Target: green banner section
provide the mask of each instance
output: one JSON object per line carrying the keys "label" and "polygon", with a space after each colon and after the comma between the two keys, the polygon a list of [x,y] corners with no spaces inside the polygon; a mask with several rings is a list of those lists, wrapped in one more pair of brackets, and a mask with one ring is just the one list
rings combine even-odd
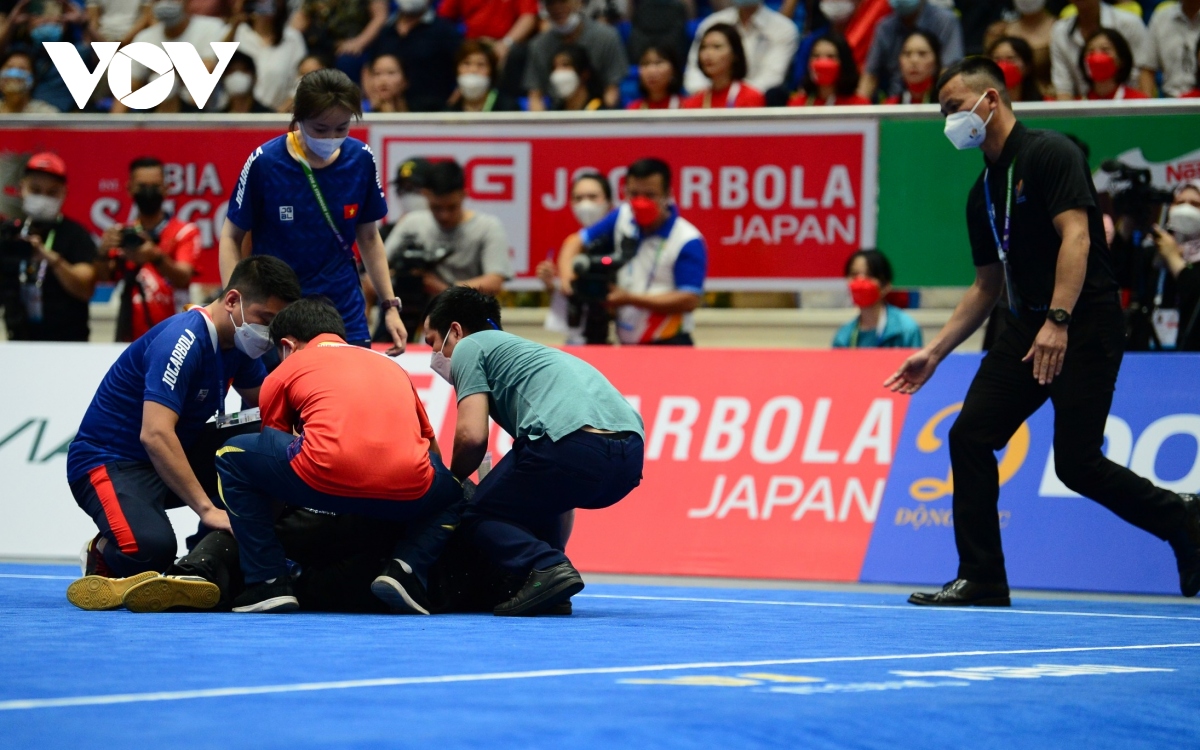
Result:
{"label": "green banner section", "polygon": [[[893,262],[897,286],[969,286],[974,275],[965,222],[965,205],[968,191],[985,165],[980,150],[957,151],[942,134],[943,121],[939,118],[927,120],[880,120],[878,246]],[[1168,162],[1200,149],[1200,114],[1128,115],[1047,117],[1022,119],[1029,127],[1050,129],[1076,136],[1090,147],[1090,165],[1095,171],[1102,162],[1140,147],[1145,160],[1153,165]],[[1185,174],[1189,166],[1176,164],[1174,175]]]}

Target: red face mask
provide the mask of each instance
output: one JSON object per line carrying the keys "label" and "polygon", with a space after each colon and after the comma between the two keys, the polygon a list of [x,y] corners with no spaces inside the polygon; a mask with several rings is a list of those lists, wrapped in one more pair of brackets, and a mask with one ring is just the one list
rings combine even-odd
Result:
{"label": "red face mask", "polygon": [[857,278],[849,281],[848,285],[853,304],[860,309],[870,307],[878,302],[881,297],[881,289],[879,284],[874,280],[867,278]]}
{"label": "red face mask", "polygon": [[1019,66],[1012,62],[1008,61],[996,61],[996,63],[1003,73],[1006,87],[1010,90],[1016,90],[1021,84],[1023,80],[1023,74]]}
{"label": "red face mask", "polygon": [[1117,70],[1117,61],[1111,56],[1106,53],[1100,52],[1095,52],[1088,54],[1085,58],[1085,63],[1087,67],[1089,75],[1094,82],[1103,82],[1112,80],[1116,76]]}
{"label": "red face mask", "polygon": [[655,200],[641,196],[632,198],[628,201],[631,208],[635,222],[642,227],[648,227],[654,224],[660,217],[660,209],[658,204]]}
{"label": "red face mask", "polygon": [[810,70],[813,82],[818,86],[831,86],[837,81],[840,74],[840,61],[835,59],[827,58],[817,58],[810,61]]}

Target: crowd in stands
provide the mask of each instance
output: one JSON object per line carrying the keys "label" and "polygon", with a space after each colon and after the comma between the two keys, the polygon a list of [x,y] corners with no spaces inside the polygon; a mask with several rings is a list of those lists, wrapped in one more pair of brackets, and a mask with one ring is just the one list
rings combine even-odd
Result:
{"label": "crowd in stands", "polygon": [[[986,54],[1000,63],[1016,101],[1200,97],[1197,62],[1200,33],[1200,0],[1148,0],[1112,3],[1096,0],[869,0],[367,0],[0,0],[0,113],[49,113],[79,110],[41,43],[70,41],[93,67],[92,42],[190,42],[213,67],[211,42],[236,41],[240,45],[203,112],[288,112],[298,78],[315,69],[336,67],[362,85],[365,111],[392,112],[641,109],[928,103],[938,72],[968,54]],[[155,111],[197,112],[195,103],[177,78],[174,92]],[[127,112],[102,78],[88,110]],[[134,63],[133,89],[153,81],[153,71]]]}

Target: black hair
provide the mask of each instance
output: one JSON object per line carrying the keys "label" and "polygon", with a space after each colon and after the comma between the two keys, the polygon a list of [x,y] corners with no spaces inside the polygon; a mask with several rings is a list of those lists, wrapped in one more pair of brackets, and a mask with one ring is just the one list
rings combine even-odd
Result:
{"label": "black hair", "polygon": [[257,77],[257,66],[252,56],[240,51],[235,51],[230,60],[226,68],[226,72],[237,64],[248,68],[252,76]]}
{"label": "black hair", "polygon": [[455,192],[463,191],[465,187],[465,180],[463,168],[456,161],[449,160],[432,163],[425,176],[423,187],[436,196],[445,196]]}
{"label": "black hair", "polygon": [[921,37],[930,47],[934,56],[933,76],[935,80],[942,69],[942,48],[941,41],[934,35],[921,29],[913,29],[904,36],[899,47],[899,56],[903,56],[903,50],[908,41],[914,37]]}
{"label": "black hair", "polygon": [[1122,34],[1114,29],[1100,28],[1088,37],[1080,50],[1077,63],[1082,76],[1089,86],[1093,86],[1094,82],[1091,78],[1086,63],[1087,49],[1091,42],[1100,37],[1104,37],[1112,44],[1117,54],[1119,64],[1114,81],[1118,85],[1124,85],[1129,81],[1133,67],[1133,57],[1131,48],[1128,42]]}
{"label": "black hair", "polygon": [[[812,58],[812,50],[823,41],[831,43],[836,47],[840,67],[839,76],[835,84],[835,93],[840,96],[849,96],[855,93],[859,84],[860,77],[858,67],[853,51],[844,37],[833,32],[828,32],[817,38],[810,49],[809,62]],[[811,98],[817,94],[817,85],[812,79],[809,65],[805,65],[801,87]]]}
{"label": "black hair", "polygon": [[595,171],[582,173],[575,177],[571,185],[572,192],[579,183],[585,180],[591,180],[599,183],[607,201],[611,204],[613,200],[613,194],[611,184],[601,173]]}
{"label": "black hair", "polygon": [[331,68],[311,72],[303,77],[298,84],[293,102],[293,123],[318,117],[328,110],[339,106],[348,110],[359,120],[362,116],[362,91],[343,71]]}
{"label": "black hair", "polygon": [[671,191],[671,168],[666,162],[660,159],[651,157],[639,159],[629,166],[625,178],[632,177],[642,179],[657,175],[662,178],[664,191],[668,193]]}
{"label": "black hair", "polygon": [[253,255],[238,262],[224,291],[238,290],[247,303],[264,303],[273,297],[287,303],[292,303],[300,299],[302,294],[298,278],[290,266],[278,258],[266,255]]}
{"label": "black hair", "polygon": [[321,334],[333,334],[345,339],[346,335],[344,322],[341,315],[328,298],[322,295],[312,295],[291,303],[276,315],[269,327],[271,343],[278,348],[285,337],[291,337],[305,344]]}
{"label": "black hair", "polygon": [[435,297],[429,304],[425,316],[430,327],[437,331],[444,338],[449,331],[451,324],[457,322],[467,335],[485,330],[502,330],[500,305],[495,297],[488,296],[468,286],[453,286]]}
{"label": "black hair", "polygon": [[[37,68],[33,53],[24,49],[18,48],[0,57],[0,68],[3,68],[13,57],[23,57],[29,60],[31,68]],[[36,78],[36,71],[30,70],[31,74]]]}
{"label": "black hair", "polygon": [[577,44],[567,44],[560,47],[554,54],[554,58],[565,55],[570,61],[571,66],[577,74],[581,83],[586,89],[589,100],[600,97],[604,91],[599,77],[596,73],[589,55],[585,48]]}
{"label": "black hair", "polygon": [[156,168],[160,170],[164,168],[164,163],[156,157],[152,156],[140,156],[131,161],[129,167],[129,175],[138,169],[147,168]]}
{"label": "black hair", "polygon": [[1025,74],[1022,80],[1020,92],[1010,92],[1010,95],[1016,93],[1015,100],[1020,101],[1043,101],[1044,97],[1036,81],[1033,50],[1029,43],[1023,38],[1014,36],[1006,36],[995,40],[987,49],[987,56],[994,59],[995,50],[1002,44],[1008,44],[1023,63],[1025,68]]}
{"label": "black hair", "polygon": [[935,98],[939,96],[942,89],[955,77],[961,75],[966,79],[975,78],[984,78],[988,88],[994,88],[999,92],[1002,100],[1005,104],[1011,105],[1011,99],[1005,83],[1003,72],[997,64],[988,57],[974,55],[966,57],[951,65],[942,72],[935,85],[933,91]]}
{"label": "black hair", "polygon": [[894,278],[892,266],[886,256],[880,251],[873,249],[863,249],[852,254],[845,263],[843,276],[849,276],[855,260],[861,257],[866,261],[868,275],[879,281],[882,287],[892,283]]}
{"label": "black hair", "polygon": [[701,39],[703,45],[703,39],[712,33],[719,33],[723,35],[731,48],[733,59],[731,69],[731,80],[736,81],[742,81],[748,75],[748,66],[745,51],[738,30],[733,25],[724,23],[717,23],[708,28]]}
{"label": "black hair", "polygon": [[[674,95],[683,92],[682,73],[682,64],[681,57],[678,51],[673,45],[655,41],[647,45],[642,51],[638,61],[639,69],[647,54],[652,52],[668,62],[672,68],[672,76],[668,88],[668,93]],[[638,89],[643,99],[648,99],[649,94],[638,75]]]}

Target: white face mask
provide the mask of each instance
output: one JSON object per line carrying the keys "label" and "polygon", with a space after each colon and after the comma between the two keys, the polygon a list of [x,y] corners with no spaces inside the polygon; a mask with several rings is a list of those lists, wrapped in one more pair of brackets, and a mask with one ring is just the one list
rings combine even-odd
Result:
{"label": "white face mask", "polygon": [[227,74],[223,83],[225,91],[229,94],[234,96],[238,96],[246,94],[250,92],[253,86],[253,77],[248,73],[239,71]]}
{"label": "white face mask", "polygon": [[994,112],[990,113],[987,121],[983,120],[975,111],[986,96],[986,91],[977,101],[970,111],[950,114],[946,119],[944,130],[945,135],[957,149],[964,150],[979,147],[984,141],[986,137],[986,126],[992,118]]}
{"label": "white face mask", "polygon": [[398,9],[401,14],[412,15],[423,13],[427,10],[429,4],[427,0],[397,0]]}
{"label": "white face mask", "polygon": [[1014,5],[1018,13],[1022,15],[1028,15],[1042,12],[1045,6],[1045,0],[1014,0]]}
{"label": "white face mask", "polygon": [[399,195],[399,200],[402,212],[406,214],[416,211],[425,210],[429,208],[428,201],[422,193],[412,192]]}
{"label": "white face mask", "polygon": [[181,0],[161,0],[153,6],[152,11],[154,18],[168,28],[178,25],[186,16],[184,4]]}
{"label": "white face mask", "polygon": [[230,313],[231,322],[235,325],[235,347],[244,354],[252,359],[258,359],[271,349],[271,344],[268,326],[260,324],[250,324],[245,321],[243,300],[241,308],[243,323],[239,326]]}
{"label": "white face mask", "polygon": [[24,194],[22,201],[22,208],[28,218],[35,221],[52,221],[58,217],[62,203],[61,199],[43,195],[31,194]]}
{"label": "white face mask", "polygon": [[582,15],[578,12],[574,12],[561,24],[553,24],[553,30],[560,35],[567,36],[576,30],[582,21]]}
{"label": "white face mask", "polygon": [[605,205],[597,201],[589,200],[582,200],[572,204],[572,210],[575,217],[581,226],[585,228],[589,227],[595,224],[607,214],[609,210]]}
{"label": "white face mask", "polygon": [[565,68],[553,71],[550,76],[550,81],[551,87],[558,99],[565,100],[575,93],[580,84],[580,79],[577,73],[571,69]]}
{"label": "white face mask", "polygon": [[1178,204],[1170,207],[1168,213],[1168,227],[1180,240],[1185,241],[1200,237],[1200,208],[1187,204]]}
{"label": "white face mask", "polygon": [[821,0],[819,7],[823,15],[832,23],[840,23],[845,21],[851,17],[856,9],[853,0]]}
{"label": "white face mask", "polygon": [[438,351],[433,352],[431,359],[431,369],[452,386],[454,386],[452,370],[451,359],[443,353],[447,343],[451,331],[447,331],[446,337],[443,338],[443,343],[441,347]]}
{"label": "white face mask", "polygon": [[469,101],[475,101],[486,95],[490,88],[490,79],[486,76],[476,73],[467,73],[458,76],[457,81],[458,87],[464,98]]}
{"label": "white face mask", "polygon": [[322,160],[328,160],[340,147],[347,137],[321,138],[317,138],[309,135],[302,125],[301,132],[305,142],[305,148]]}

